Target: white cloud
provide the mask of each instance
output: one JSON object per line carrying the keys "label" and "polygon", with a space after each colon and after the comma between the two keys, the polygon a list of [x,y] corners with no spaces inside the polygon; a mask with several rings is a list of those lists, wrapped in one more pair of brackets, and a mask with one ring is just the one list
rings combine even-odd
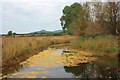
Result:
{"label": "white cloud", "polygon": [[[49,30],[61,29],[59,18],[60,18],[62,14],[62,8],[63,10],[64,6],[69,5],[77,1],[78,2],[82,0],[2,0],[2,6],[3,10],[2,12],[3,16],[2,14],[3,20],[2,18],[3,22],[3,32],[5,33],[9,30],[13,30],[19,32],[27,32],[41,29],[43,28]],[[23,28],[20,28],[21,27]],[[26,28],[28,29],[25,29]]]}
{"label": "white cloud", "polygon": [[[0,6],[0,35],[2,32],[2,6]],[[2,5],[1,2],[0,5]]]}
{"label": "white cloud", "polygon": [[13,19],[17,17],[21,18],[19,19],[29,20],[34,19],[35,21],[39,21],[39,20],[43,21],[51,19],[55,20],[53,19],[59,16],[58,11],[60,10],[57,10],[56,5],[48,4],[50,5],[42,4],[42,5],[39,3],[6,3],[4,4],[3,5],[3,16],[4,14],[3,18],[7,17],[5,18],[10,19],[12,18]]}
{"label": "white cloud", "polygon": [[50,3],[50,2],[54,3],[55,1],[55,3],[62,2],[69,2],[82,1],[86,1],[84,0],[0,0],[3,2],[35,2],[46,3]]}

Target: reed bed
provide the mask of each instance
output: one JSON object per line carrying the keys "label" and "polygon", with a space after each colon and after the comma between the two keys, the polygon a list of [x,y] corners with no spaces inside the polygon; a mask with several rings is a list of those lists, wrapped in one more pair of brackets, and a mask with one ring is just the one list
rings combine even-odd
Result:
{"label": "reed bed", "polygon": [[106,35],[108,36],[103,36],[89,37],[84,36],[76,37],[76,39],[72,40],[70,44],[71,47],[73,48],[82,49],[86,51],[89,50],[97,52],[103,53],[107,54],[105,53],[117,53],[118,51],[118,47],[117,38],[115,36],[109,35],[110,36]]}
{"label": "reed bed", "polygon": [[59,44],[69,43],[70,41],[73,37],[67,36],[43,36],[39,37],[18,37],[14,38],[16,37],[12,38],[14,37],[8,38],[2,38],[2,60],[5,61],[13,59],[17,57],[24,56],[26,54],[32,54],[30,53],[34,54],[34,52],[38,50],[39,51],[44,49],[50,46],[50,45]]}

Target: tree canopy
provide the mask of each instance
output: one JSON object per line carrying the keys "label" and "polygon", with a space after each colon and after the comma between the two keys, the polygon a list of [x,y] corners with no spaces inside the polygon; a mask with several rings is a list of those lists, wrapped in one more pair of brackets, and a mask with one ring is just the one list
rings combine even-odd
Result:
{"label": "tree canopy", "polygon": [[[84,20],[85,16],[83,15],[84,13],[83,6],[79,3],[75,3],[70,6],[65,6],[63,10],[63,14],[60,19],[62,28],[64,29],[62,30],[66,30],[69,34],[73,34],[73,30],[77,27],[75,26],[79,26],[80,25],[76,25],[74,24],[81,23],[81,20]],[[82,23],[84,23],[83,21]],[[84,27],[85,27],[85,26],[84,25]],[[79,31],[79,30],[78,29],[78,31]]]}
{"label": "tree canopy", "polygon": [[[92,33],[94,27],[94,33],[96,34],[100,33],[99,34],[105,34],[120,35],[120,2],[87,2],[82,4],[78,3],[75,3],[69,6],[65,6],[63,10],[63,14],[60,19],[62,28],[68,33],[74,35],[80,35],[85,34],[86,30]],[[99,29],[102,31],[99,32],[98,28]]]}
{"label": "tree canopy", "polygon": [[8,34],[8,36],[11,36],[12,35],[12,31],[9,31]]}

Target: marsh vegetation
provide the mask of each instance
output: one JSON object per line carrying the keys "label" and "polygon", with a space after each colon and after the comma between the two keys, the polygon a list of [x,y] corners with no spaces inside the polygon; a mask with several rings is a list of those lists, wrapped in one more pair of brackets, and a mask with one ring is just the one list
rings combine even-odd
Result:
{"label": "marsh vegetation", "polygon": [[[100,63],[99,60],[102,57],[95,56],[94,57],[95,53],[91,53],[70,48],[69,47],[68,45],[62,44],[63,45],[59,44],[61,45],[55,45],[48,48],[48,49],[38,53],[38,54],[32,56],[27,59],[19,64],[18,67],[15,68],[15,64],[13,67],[7,69],[5,73],[5,70],[4,73],[3,77],[6,78],[6,77],[9,78],[62,78],[60,77],[65,78],[108,78],[112,77],[113,78],[117,78],[119,77],[119,73],[117,68],[118,68],[117,64],[118,63],[114,63],[114,61],[110,61],[108,60],[102,59]],[[116,62],[117,62],[117,60],[115,61]],[[111,64],[108,64],[109,63]],[[60,74],[62,75],[59,75]]]}
{"label": "marsh vegetation", "polygon": [[60,19],[63,30],[61,33],[39,33],[35,32],[34,34],[19,34],[19,35],[15,33],[13,34],[10,30],[6,36],[2,36],[2,43],[0,44],[2,48],[2,65],[3,73],[2,77],[5,78],[120,78],[120,69],[118,63],[119,65],[120,55],[120,21],[120,2],[101,2],[95,3],[91,2],[79,3],[76,2],[69,6],[65,6],[62,12],[64,12],[63,13]]}

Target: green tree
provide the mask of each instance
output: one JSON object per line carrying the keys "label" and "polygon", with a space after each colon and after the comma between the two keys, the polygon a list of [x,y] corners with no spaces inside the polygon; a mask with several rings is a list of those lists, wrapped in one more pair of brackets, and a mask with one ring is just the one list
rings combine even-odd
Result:
{"label": "green tree", "polygon": [[15,37],[16,33],[14,32],[12,35]]}
{"label": "green tree", "polygon": [[[73,18],[77,16],[79,11],[80,4],[79,3],[75,3],[70,6],[65,6],[63,10],[63,14],[61,18],[60,17],[61,25],[63,28],[63,30],[67,30],[69,34],[70,33],[72,32],[68,29],[68,27],[73,20]],[[70,28],[70,27],[69,26],[69,28]],[[69,33],[69,31],[70,31],[70,32]]]}
{"label": "green tree", "polygon": [[80,3],[75,3],[70,6],[65,6],[65,8],[63,10],[63,14],[60,19],[62,28],[64,28],[62,29],[68,32],[66,33],[73,34],[80,35],[82,32],[83,34],[86,27],[86,16],[87,18],[85,11],[86,11]]}
{"label": "green tree", "polygon": [[12,36],[12,31],[9,31],[7,35],[10,36]]}
{"label": "green tree", "polygon": [[13,34],[14,35],[16,35],[15,31]]}

